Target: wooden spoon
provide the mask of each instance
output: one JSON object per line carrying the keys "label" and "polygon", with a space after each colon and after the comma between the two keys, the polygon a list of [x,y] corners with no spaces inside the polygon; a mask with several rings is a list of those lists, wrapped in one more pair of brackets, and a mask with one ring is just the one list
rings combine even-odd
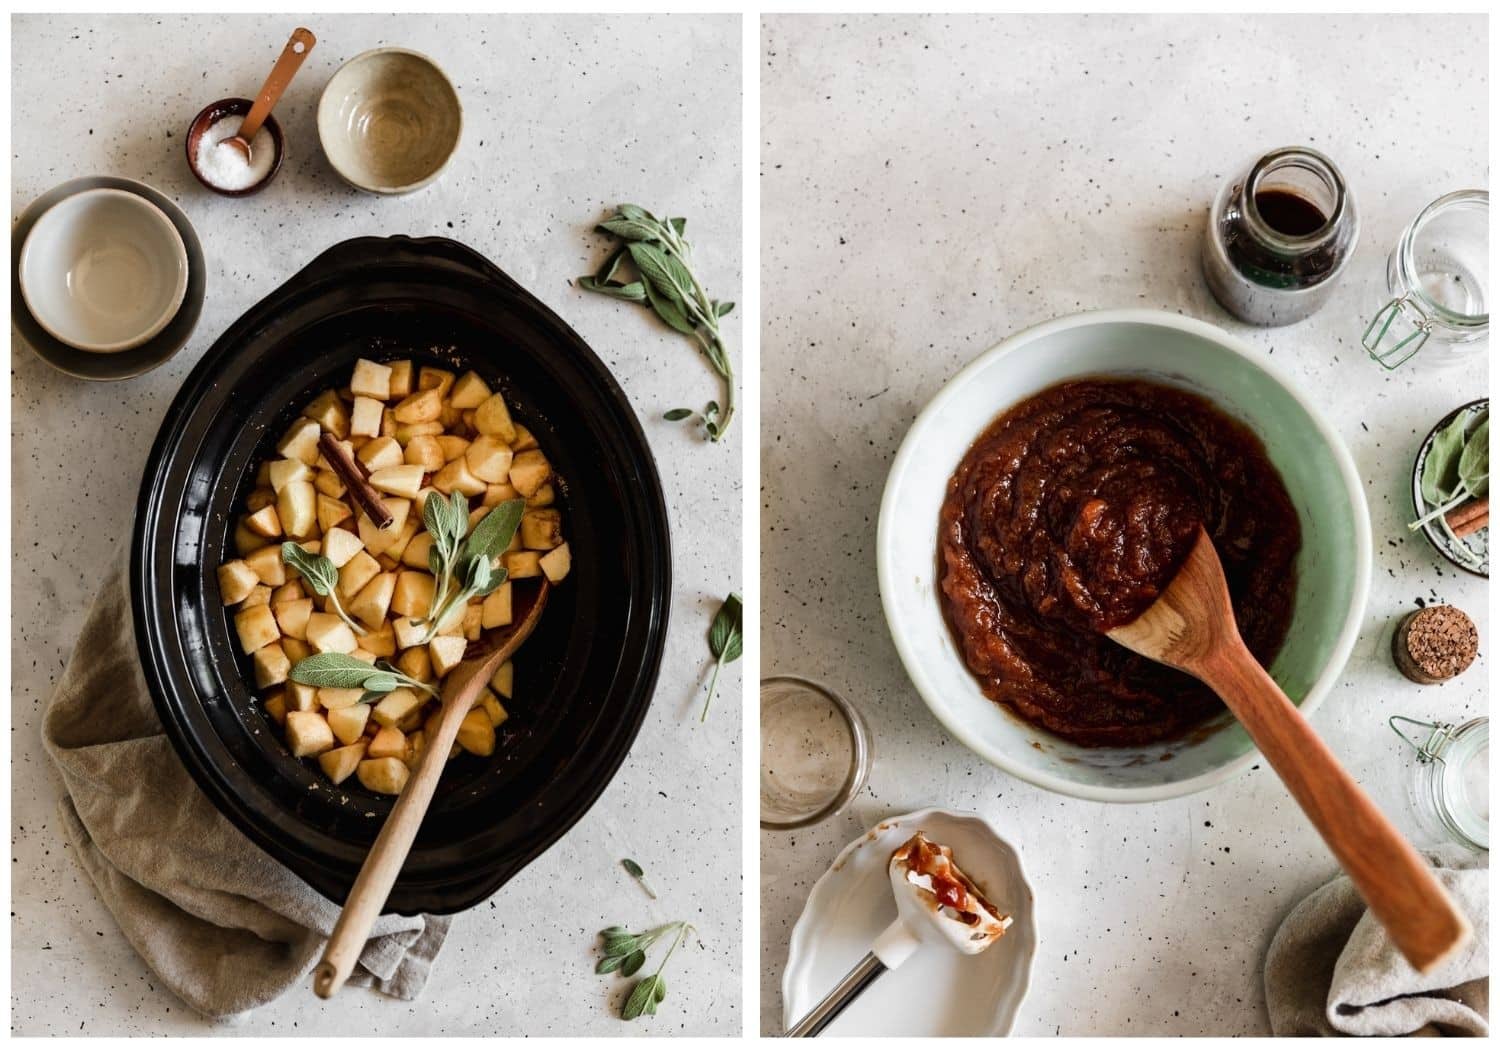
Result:
{"label": "wooden spoon", "polygon": [[1296,800],[1408,962],[1419,971],[1428,972],[1469,939],[1472,929],[1424,860],[1375,806],[1287,697],[1247,650],[1238,632],[1222,567],[1210,537],[1202,529],[1183,566],[1155,602],[1135,621],[1107,632],[1110,638],[1143,656],[1193,675],[1214,690],[1235,715]]}
{"label": "wooden spoon", "polygon": [[316,42],[314,34],[305,28],[299,27],[294,31],[235,135],[223,140],[241,152],[246,162],[251,160],[251,143]]}
{"label": "wooden spoon", "polygon": [[[453,669],[445,680],[438,723],[418,763],[365,860],[314,974],[313,987],[319,997],[328,999],[343,986],[365,946],[373,923],[381,912],[416,837],[463,720],[489,680],[533,632],[545,607],[550,586],[543,578],[526,612],[512,626],[492,632],[479,644],[485,648]],[[523,600],[518,587],[516,597],[518,605]]]}

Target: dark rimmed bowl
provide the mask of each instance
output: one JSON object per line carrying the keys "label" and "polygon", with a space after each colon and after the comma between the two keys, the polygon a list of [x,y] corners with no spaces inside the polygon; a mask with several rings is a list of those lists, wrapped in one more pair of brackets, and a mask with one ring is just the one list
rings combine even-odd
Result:
{"label": "dark rimmed bowl", "polygon": [[[1418,530],[1438,554],[1455,567],[1467,573],[1487,579],[1489,575],[1488,544],[1489,532],[1488,527],[1463,539],[1456,538],[1440,521],[1435,520],[1424,525]],[[1411,477],[1411,497],[1415,517],[1419,518],[1428,512],[1421,490],[1421,475],[1428,453],[1437,434],[1461,414],[1465,414],[1489,407],[1489,398],[1480,398],[1454,408],[1435,424],[1421,442],[1413,462]]]}
{"label": "dark rimmed bowl", "polygon": [[[88,176],[69,180],[37,198],[23,211],[12,230],[12,287],[11,312],[13,325],[33,352],[50,366],[66,374],[90,381],[117,381],[139,376],[170,360],[190,339],[205,302],[207,268],[200,242],[184,211],[162,192],[144,183],[113,176]],[[189,280],[185,297],[175,316],[162,331],[140,346],[128,350],[105,354],[81,350],[65,343],[48,333],[29,312],[19,288],[19,261],[22,246],[40,216],[58,202],[77,193],[96,188],[110,188],[130,191],[150,201],[166,214],[182,238],[188,257]]]}
{"label": "dark rimmed bowl", "polygon": [[259,192],[272,182],[281,168],[285,155],[285,141],[281,127],[272,114],[268,114],[264,124],[274,143],[275,154],[271,168],[261,180],[243,189],[233,190],[217,186],[202,175],[197,166],[197,153],[199,145],[208,128],[224,117],[236,115],[245,116],[253,105],[252,100],[240,98],[226,98],[211,103],[198,113],[191,123],[185,137],[186,160],[190,171],[203,186],[215,193],[229,197],[245,197]]}
{"label": "dark rimmed bowl", "polygon": [[188,377],[168,412],[145,469],[132,549],[133,613],[143,665],[163,724],[183,761],[215,805],[257,844],[335,902],[343,900],[393,801],[350,782],[334,788],[313,765],[291,758],[255,696],[217,587],[216,568],[232,549],[233,521],[253,483],[253,471],[303,405],[321,389],[344,384],[355,358],[412,359],[474,369],[508,397],[516,419],[534,432],[555,467],[575,567],[516,661],[515,701],[493,758],[459,757],[450,765],[387,907],[399,913],[459,911],[485,899],[565,832],[597,799],[623,760],[647,711],[662,657],[670,593],[668,520],[658,474],[634,411],[603,363],[562,320],[476,252],[450,240],[359,238],[331,248],[229,327]]}

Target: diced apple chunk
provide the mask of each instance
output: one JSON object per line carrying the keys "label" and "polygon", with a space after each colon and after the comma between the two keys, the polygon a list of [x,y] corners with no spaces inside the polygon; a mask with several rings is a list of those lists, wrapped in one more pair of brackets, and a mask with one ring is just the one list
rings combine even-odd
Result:
{"label": "diced apple chunk", "polygon": [[385,622],[377,629],[369,632],[359,639],[360,646],[378,658],[388,658],[395,655],[396,647],[394,635],[390,622]]}
{"label": "diced apple chunk", "polygon": [[397,660],[396,665],[401,672],[409,677],[419,681],[428,682],[432,677],[432,671],[430,655],[428,650],[424,645],[405,649]]}
{"label": "diced apple chunk", "polygon": [[236,604],[249,595],[259,581],[259,575],[245,560],[237,559],[225,563],[218,568],[217,576],[222,602],[225,606]]}
{"label": "diced apple chunk", "polygon": [[567,575],[571,567],[571,556],[568,544],[564,543],[540,558],[539,566],[550,583],[555,584],[560,583]]}
{"label": "diced apple chunk", "polygon": [[270,587],[262,583],[257,583],[250,593],[241,603],[241,609],[247,609],[255,606],[268,605],[272,591]]}
{"label": "diced apple chunk", "polygon": [[288,483],[279,490],[276,509],[283,531],[289,538],[304,538],[314,535],[317,524],[317,493],[311,481],[296,481]]}
{"label": "diced apple chunk", "polygon": [[466,496],[482,495],[486,491],[487,483],[473,475],[464,458],[460,457],[447,464],[432,477],[433,487],[445,494],[450,494],[456,490]]}
{"label": "diced apple chunk", "polygon": [[454,434],[444,433],[437,435],[436,440],[443,455],[443,459],[445,463],[464,457],[471,443],[468,439]]}
{"label": "diced apple chunk", "polygon": [[244,609],[235,615],[234,622],[239,642],[243,652],[249,654],[276,641],[280,635],[274,616],[268,605],[257,605]]}
{"label": "diced apple chunk", "polygon": [[462,720],[457,735],[457,741],[460,747],[473,754],[483,757],[493,754],[496,740],[495,727],[486,711],[477,708],[469,711]]}
{"label": "diced apple chunk", "polygon": [[502,564],[506,567],[510,579],[519,579],[535,577],[542,574],[540,563],[541,556],[539,552],[533,551],[514,551],[502,555]]}
{"label": "diced apple chunk", "polygon": [[432,542],[432,537],[430,533],[424,531],[414,536],[404,549],[400,559],[403,565],[411,568],[424,570],[428,569],[430,564],[429,559]]}
{"label": "diced apple chunk", "polygon": [[271,539],[275,539],[281,536],[281,526],[276,505],[267,505],[246,516],[244,520],[245,527],[258,535]]}
{"label": "diced apple chunk", "polygon": [[397,581],[396,592],[392,600],[391,611],[403,617],[414,619],[424,618],[430,613],[436,585],[434,577],[423,571],[407,569],[402,571]]}
{"label": "diced apple chunk", "polygon": [[508,699],[513,699],[514,670],[513,661],[508,661],[495,672],[490,681],[490,687],[498,694]]}
{"label": "diced apple chunk", "polygon": [[377,575],[358,592],[348,605],[347,611],[369,628],[376,629],[384,622],[395,589],[397,578],[396,573],[386,572]]}
{"label": "diced apple chunk", "polygon": [[285,682],[292,664],[279,643],[274,642],[255,651],[252,656],[254,681],[257,687],[262,689]]}
{"label": "diced apple chunk", "polygon": [[382,726],[370,742],[368,756],[373,759],[388,758],[404,759],[406,752],[405,734],[392,726]]}
{"label": "diced apple chunk", "polygon": [[480,434],[497,437],[514,448],[516,429],[502,394],[495,393],[475,408],[474,425]]}
{"label": "diced apple chunk", "polygon": [[398,758],[390,758],[370,759],[360,762],[357,768],[357,775],[361,784],[372,792],[391,795],[399,795],[410,775],[410,769]]}
{"label": "diced apple chunk", "polygon": [[330,528],[324,535],[322,554],[337,568],[341,569],[360,552],[364,549],[363,541],[347,530],[339,527]]}
{"label": "diced apple chunk", "polygon": [[331,749],[335,742],[333,734],[325,718],[319,712],[289,711],[286,717],[286,733],[291,752],[295,757],[301,758],[315,756]]}
{"label": "diced apple chunk", "polygon": [[515,454],[509,470],[509,483],[513,485],[522,497],[531,497],[551,476],[551,467],[543,454],[538,450],[529,450]]}
{"label": "diced apple chunk", "polygon": [[304,416],[318,423],[322,430],[330,432],[337,438],[342,439],[349,435],[349,413],[343,402],[334,390],[327,390],[320,394],[302,410]]}
{"label": "diced apple chunk", "polygon": [[382,436],[371,439],[357,451],[356,457],[371,473],[403,464],[404,460],[403,449],[395,437]]}
{"label": "diced apple chunk", "polygon": [[504,723],[508,718],[508,713],[493,692],[485,688],[476,707],[483,710],[489,717],[492,724],[497,727]]}
{"label": "diced apple chunk", "polygon": [[327,712],[326,719],[336,738],[344,745],[352,744],[362,738],[371,710],[369,704],[356,704],[346,707],[333,709]]}
{"label": "diced apple chunk", "polygon": [[357,705],[363,696],[363,690],[358,688],[345,688],[324,687],[317,689],[317,704],[326,711],[337,710]]}
{"label": "diced apple chunk", "polygon": [[279,587],[287,581],[286,570],[279,547],[266,547],[245,557],[244,561],[256,574],[260,582],[270,587]]}
{"label": "diced apple chunk", "polygon": [[351,598],[356,594],[372,579],[382,571],[380,565],[367,550],[359,550],[339,570],[339,580],[337,591],[340,598]]}
{"label": "diced apple chunk", "polygon": [[415,388],[415,369],[412,361],[408,360],[389,362],[390,376],[389,397],[395,399],[403,398],[409,395]]}
{"label": "diced apple chunk", "polygon": [[521,517],[520,530],[523,546],[529,549],[546,551],[555,548],[563,542],[561,512],[551,508],[528,509]]}
{"label": "diced apple chunk", "polygon": [[282,635],[291,638],[305,640],[307,622],[313,611],[314,602],[310,597],[295,600],[273,603],[271,607]]}
{"label": "diced apple chunk", "polygon": [[485,597],[481,609],[481,627],[486,630],[509,625],[513,620],[512,585],[508,581]]}
{"label": "diced apple chunk", "polygon": [[362,358],[356,360],[349,386],[351,393],[358,397],[365,397],[384,401],[390,398],[391,367]]}
{"label": "diced apple chunk", "polygon": [[446,398],[455,381],[455,373],[445,369],[424,365],[420,369],[418,377],[418,390],[435,390],[441,398]]}
{"label": "diced apple chunk", "polygon": [[392,523],[384,528],[377,528],[367,515],[360,513],[357,519],[359,535],[369,553],[373,555],[383,553],[396,542],[401,535],[412,505],[411,499],[389,498],[381,501],[392,515]]}
{"label": "diced apple chunk", "polygon": [[401,400],[393,409],[394,420],[399,424],[425,423],[437,421],[442,414],[442,396],[435,388],[416,392]]}
{"label": "diced apple chunk", "polygon": [[266,697],[264,703],[266,714],[278,725],[284,724],[287,708],[287,699],[285,693],[278,691]]}
{"label": "diced apple chunk", "polygon": [[472,370],[465,373],[455,381],[448,395],[450,404],[455,408],[460,410],[475,409],[491,396],[490,387]]}
{"label": "diced apple chunk", "polygon": [[270,462],[269,477],[271,488],[279,494],[286,485],[296,482],[311,482],[314,473],[307,464],[295,459],[284,459]]}
{"label": "diced apple chunk", "polygon": [[292,425],[277,446],[277,450],[286,458],[300,461],[309,466],[315,463],[318,457],[318,444],[321,433],[321,426],[310,418],[299,418]]}
{"label": "diced apple chunk", "polygon": [[411,619],[403,615],[392,621],[392,626],[398,648],[410,651],[422,644],[422,639],[425,633],[426,625],[415,625]]}
{"label": "diced apple chunk", "polygon": [[289,682],[287,690],[288,704],[290,710],[309,711],[317,710],[319,706],[317,699],[317,691],[315,687],[296,682]]}
{"label": "diced apple chunk", "polygon": [[338,785],[352,775],[365,756],[366,745],[363,739],[326,752],[319,756],[319,766],[333,784]]}
{"label": "diced apple chunk", "polygon": [[374,706],[371,715],[380,725],[394,727],[423,705],[423,697],[407,687],[393,690]]}
{"label": "diced apple chunk", "polygon": [[314,654],[311,648],[304,639],[296,639],[284,637],[280,640],[283,647],[294,668],[299,662]]}
{"label": "diced apple chunk", "polygon": [[376,437],[380,435],[384,406],[382,402],[368,397],[355,397],[351,415],[350,432],[351,436]]}
{"label": "diced apple chunk", "polygon": [[350,519],[353,513],[349,505],[342,501],[319,492],[317,496],[317,521],[319,530],[324,533]]}
{"label": "diced apple chunk", "polygon": [[306,628],[306,640],[318,653],[327,652],[352,653],[357,647],[356,637],[347,624],[337,616],[332,614],[315,612],[309,618]]}
{"label": "diced apple chunk", "polygon": [[489,484],[497,484],[507,481],[513,457],[511,449],[499,438],[488,435],[481,435],[469,444],[465,452],[465,460],[469,470],[474,476]]}
{"label": "diced apple chunk", "polygon": [[468,643],[464,636],[439,635],[430,642],[428,648],[432,663],[433,671],[441,678],[461,662]]}
{"label": "diced apple chunk", "polygon": [[404,464],[374,470],[369,479],[370,485],[380,491],[395,496],[414,499],[421,488],[425,470],[421,465]]}

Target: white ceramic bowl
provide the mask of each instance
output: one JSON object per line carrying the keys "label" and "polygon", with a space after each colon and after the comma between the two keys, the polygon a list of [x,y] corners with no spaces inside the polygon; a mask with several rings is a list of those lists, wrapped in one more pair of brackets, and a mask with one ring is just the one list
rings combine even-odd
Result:
{"label": "white ceramic bowl", "polygon": [[883,606],[897,650],[917,690],[937,718],[956,738],[992,764],[1033,784],[1065,794],[1102,801],[1147,802],[1189,794],[1222,782],[1251,765],[1258,757],[1249,738],[1227,712],[1181,739],[1135,748],[1083,748],[1026,723],[984,696],[949,631],[940,603],[936,532],[948,480],[968,448],[995,417],[1018,402],[1058,382],[1090,375],[1132,375],[1178,386],[1205,396],[1256,432],[1287,485],[1303,531],[1295,606],[1287,640],[1269,672],[1306,714],[1314,711],[1336,681],[1356,641],[1367,598],[1371,557],[1370,523],[1358,471],[1341,439],[1308,399],[1240,342],[1209,324],[1160,311],[1128,310],[1085,313],[1055,320],[1019,333],[981,356],[950,381],[917,418],[894,459],[885,490],[878,522],[877,567]]}
{"label": "white ceramic bowl", "polygon": [[875,939],[898,915],[886,869],[892,852],[917,831],[952,849],[957,863],[983,890],[986,897],[1015,920],[1005,936],[981,954],[968,958],[941,944],[924,944],[903,966],[883,974],[826,1029],[825,1036],[1007,1036],[1027,992],[1038,942],[1035,901],[1018,853],[986,819],[973,813],[929,809],[884,820],[847,846],[813,888],[792,933],[782,984],[784,1024],[787,1029],[812,1009],[869,950]]}
{"label": "white ceramic bowl", "polygon": [[146,343],[165,328],[183,303],[189,280],[188,254],[181,236],[169,218],[145,197],[117,188],[100,188],[83,191],[57,202],[38,219],[23,243],[19,265],[19,283],[27,308],[44,331],[75,348],[102,353],[124,351]]}

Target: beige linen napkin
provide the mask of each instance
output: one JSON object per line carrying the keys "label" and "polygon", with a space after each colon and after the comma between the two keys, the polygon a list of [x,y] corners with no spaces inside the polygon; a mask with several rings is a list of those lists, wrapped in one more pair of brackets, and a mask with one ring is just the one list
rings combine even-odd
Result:
{"label": "beige linen napkin", "polygon": [[1291,911],[1272,940],[1265,964],[1265,989],[1272,1030],[1278,1036],[1324,1035],[1328,1036],[1425,1035],[1484,1036],[1488,1034],[1488,859],[1453,846],[1427,852],[1437,874],[1475,928],[1471,942],[1429,974],[1419,974],[1405,962],[1344,875],[1316,890]]}
{"label": "beige linen napkin", "polygon": [[[82,865],[133,947],[170,989],[200,1013],[226,1019],[270,1002],[292,987],[310,991],[310,974],[337,919],[340,909],[260,849],[222,816],[191,779],[161,727],[138,661],[124,557],[120,557],[96,599],[43,721],[43,741],[62,775],[66,792],[59,805],[63,829]],[[350,983],[369,985],[400,999],[419,996],[448,930],[452,917],[385,915],[378,920]]]}

